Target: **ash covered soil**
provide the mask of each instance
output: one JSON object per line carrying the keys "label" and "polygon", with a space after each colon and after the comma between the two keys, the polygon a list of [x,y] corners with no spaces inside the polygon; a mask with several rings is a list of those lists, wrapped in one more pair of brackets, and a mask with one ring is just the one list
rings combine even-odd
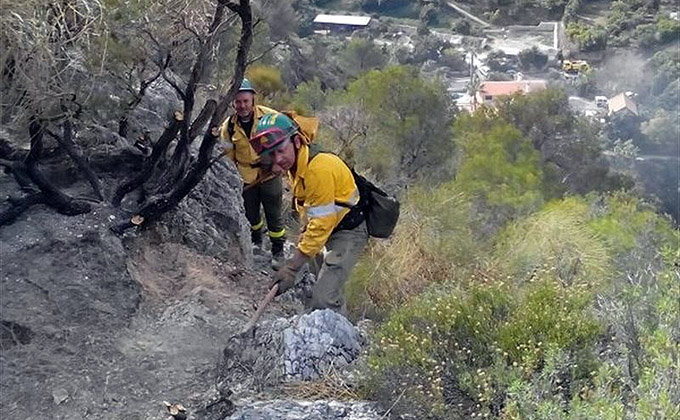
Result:
{"label": "ash covered soil", "polygon": [[[191,409],[204,404],[214,388],[214,371],[218,357],[230,337],[245,324],[269,285],[268,277],[261,271],[201,254],[181,243],[163,241],[161,235],[151,231],[121,239],[108,231],[114,213],[101,208],[90,214],[72,217],[61,216],[47,209],[37,207],[15,223],[0,230],[2,246],[1,343],[1,387],[2,419],[162,419],[168,416],[162,401],[180,402]],[[262,318],[268,319],[290,315],[296,310],[273,301]]]}

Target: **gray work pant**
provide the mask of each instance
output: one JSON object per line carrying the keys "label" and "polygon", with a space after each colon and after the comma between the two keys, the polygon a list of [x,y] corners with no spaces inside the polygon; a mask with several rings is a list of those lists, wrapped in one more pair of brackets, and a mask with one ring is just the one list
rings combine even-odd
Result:
{"label": "gray work pant", "polygon": [[312,310],[328,308],[345,315],[347,311],[344,296],[344,286],[357,262],[360,255],[368,243],[368,235],[366,223],[362,222],[359,226],[351,230],[340,230],[332,234],[326,244],[326,253],[315,258],[310,266],[311,271],[316,275],[316,282],[312,288],[312,298],[310,304]]}

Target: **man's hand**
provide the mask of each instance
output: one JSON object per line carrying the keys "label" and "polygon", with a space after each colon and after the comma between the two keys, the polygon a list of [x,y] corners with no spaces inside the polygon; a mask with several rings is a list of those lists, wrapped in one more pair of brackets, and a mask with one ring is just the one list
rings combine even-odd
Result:
{"label": "man's hand", "polygon": [[308,262],[309,258],[298,250],[296,250],[294,255],[291,259],[287,261],[285,265],[274,274],[273,279],[272,288],[275,284],[279,285],[277,296],[292,288],[295,284],[297,274],[305,263]]}
{"label": "man's hand", "polygon": [[295,281],[298,271],[292,269],[292,267],[285,265],[274,274],[274,280],[272,284],[272,287],[277,284],[279,287],[276,296],[280,295],[284,293],[295,285]]}

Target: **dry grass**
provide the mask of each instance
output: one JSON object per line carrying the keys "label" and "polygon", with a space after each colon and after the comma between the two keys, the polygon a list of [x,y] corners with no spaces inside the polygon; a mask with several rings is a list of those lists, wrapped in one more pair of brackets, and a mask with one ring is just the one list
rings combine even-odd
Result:
{"label": "dry grass", "polygon": [[333,368],[329,371],[324,373],[322,377],[315,381],[310,381],[294,382],[288,383],[283,386],[283,393],[287,398],[311,400],[326,399],[330,399],[342,401],[352,401],[359,400],[360,397],[352,385],[347,381],[342,373]]}

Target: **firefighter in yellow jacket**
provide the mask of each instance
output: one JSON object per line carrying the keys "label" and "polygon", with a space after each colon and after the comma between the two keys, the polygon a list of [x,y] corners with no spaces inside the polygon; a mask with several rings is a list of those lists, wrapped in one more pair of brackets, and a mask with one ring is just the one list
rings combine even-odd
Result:
{"label": "firefighter in yellow jacket", "polygon": [[343,293],[344,286],[361,253],[367,244],[368,234],[363,215],[357,205],[359,201],[359,192],[350,168],[336,155],[318,151],[315,145],[308,145],[297,124],[284,114],[273,113],[262,116],[258,123],[255,136],[249,141],[259,156],[271,158],[272,172],[276,174],[288,173],[297,209],[306,224],[293,256],[274,276],[275,283],[279,285],[279,295],[293,286],[298,272],[304,264],[318,255],[325,246],[322,265],[317,266],[317,279],[312,291],[311,309],[329,308],[344,313],[346,309]]}
{"label": "firefighter in yellow jacket", "polygon": [[233,103],[236,113],[226,120],[221,127],[221,135],[222,139],[229,142],[228,156],[234,161],[244,181],[243,197],[246,216],[251,226],[251,237],[254,246],[261,247],[264,222],[261,215],[261,207],[263,207],[267,224],[267,228],[271,243],[271,247],[275,267],[283,258],[285,238],[285,231],[282,212],[282,180],[280,175],[267,180],[261,180],[268,168],[262,168],[267,163],[261,161],[249,143],[249,139],[254,133],[260,118],[264,115],[275,111],[267,107],[255,104],[255,96],[256,92],[248,79],[244,79]]}

